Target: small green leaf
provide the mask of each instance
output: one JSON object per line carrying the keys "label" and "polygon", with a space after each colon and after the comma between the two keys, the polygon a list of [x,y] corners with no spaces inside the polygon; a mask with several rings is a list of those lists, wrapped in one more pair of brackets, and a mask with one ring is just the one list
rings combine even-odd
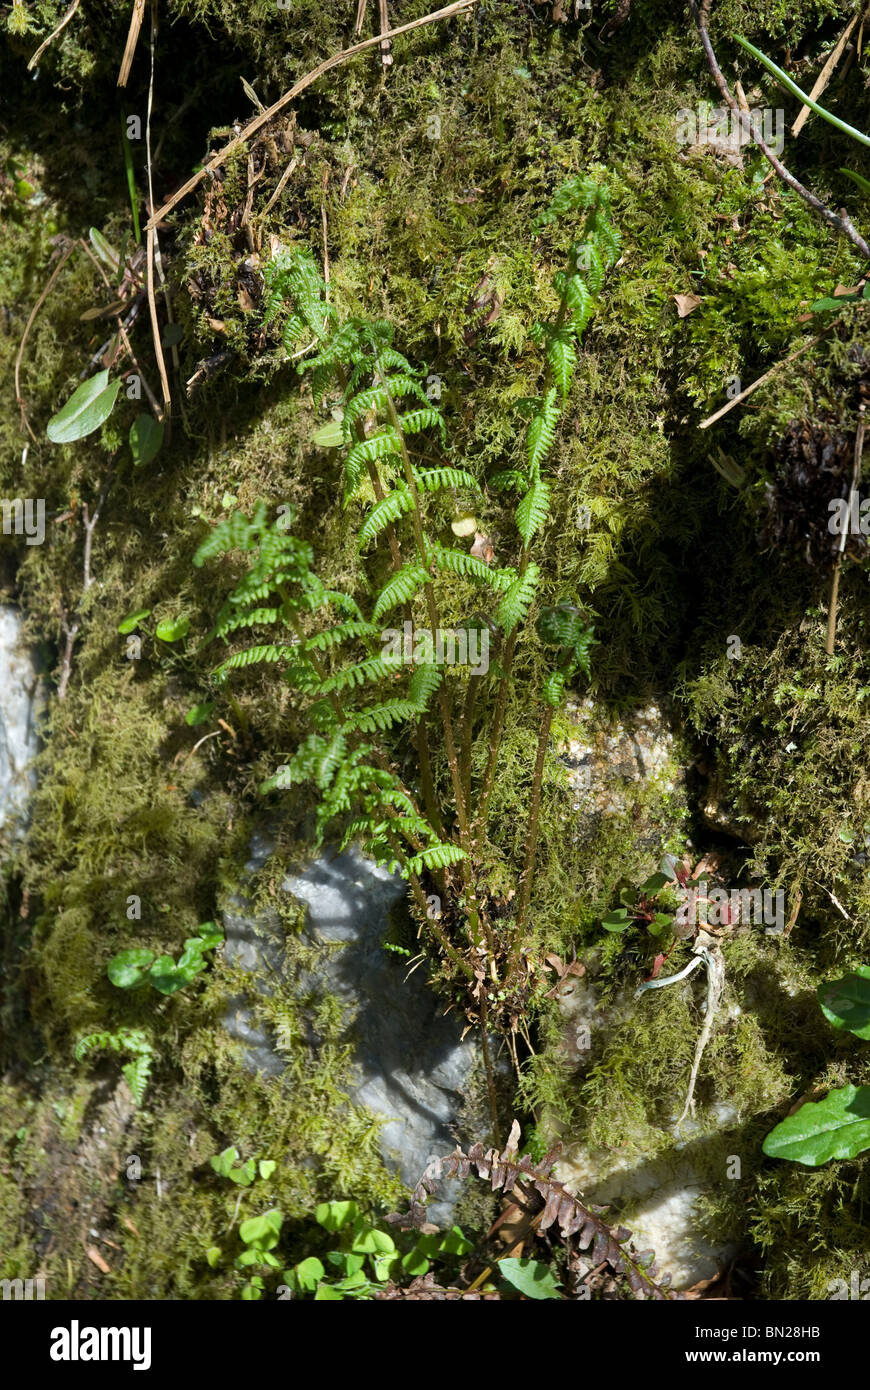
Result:
{"label": "small green leaf", "polygon": [[144,610],[138,610],[127,617],[118,625],[118,629],[119,634],[126,635],[132,632],[139,626],[142,621],[150,615],[151,611],[149,608]]}
{"label": "small green leaf", "polygon": [[769,1133],[763,1142],[763,1152],[769,1157],[797,1162],[809,1167],[817,1167],[833,1158],[853,1158],[870,1147],[870,1086],[855,1087],[850,1085],[832,1091],[820,1102],[807,1102],[793,1115],[789,1116]]}
{"label": "small green leaf", "polygon": [[505,1258],[498,1262],[498,1269],[503,1278],[514,1288],[527,1297],[535,1300],[546,1299],[557,1299],[561,1297],[554,1276],[547,1266],[535,1260],[524,1258]]}
{"label": "small green leaf", "polygon": [[421,1276],[427,1273],[430,1267],[430,1262],[416,1246],[411,1251],[402,1258],[401,1263],[404,1270],[413,1276]]}
{"label": "small green leaf", "polygon": [[206,1252],[206,1258],[207,1262],[211,1268],[216,1268],[222,1257],[222,1252],[219,1246],[210,1246]]}
{"label": "small green leaf", "polygon": [[346,1201],[335,1201],[319,1204],[315,1210],[315,1220],[328,1231],[337,1232],[355,1220],[360,1214],[358,1204],[350,1199]]}
{"label": "small green leaf", "polygon": [[122,989],[132,989],[144,983],[147,978],[147,972],[154,959],[154,953],[146,949],[130,949],[116,954],[109,963],[107,969],[107,976],[113,984]]}
{"label": "small green leaf", "polygon": [[343,1294],[327,1284],[321,1283],[318,1287],[316,1292],[314,1301],[343,1301]]}
{"label": "small green leaf", "polygon": [[620,932],[626,930],[631,924],[627,909],[623,908],[619,908],[612,911],[605,916],[602,920],[602,925],[604,929],[610,932]]}
{"label": "small green leaf", "polygon": [[857,970],[836,981],[819,985],[817,996],[824,1015],[835,1028],[848,1030],[862,1039],[870,1041],[870,967],[860,965]]}
{"label": "small green leaf", "polygon": [[221,1154],[210,1157],[210,1163],[215,1172],[222,1176],[226,1177],[239,1158],[239,1151],[233,1146],[224,1150]]}
{"label": "small green leaf", "polygon": [[112,273],[117,273],[120,267],[120,255],[97,228],[91,227],[89,231],[89,238],[97,256]]}
{"label": "small green leaf", "polygon": [[312,437],[312,443],[321,448],[333,448],[341,446],[344,438],[341,422],[333,420],[324,425],[316,431]]}
{"label": "small green leaf", "polygon": [[661,872],[656,872],[647,879],[641,886],[641,891],[646,894],[655,895],[668,883],[669,879],[665,873]]}
{"label": "small green leaf", "polygon": [[270,1177],[277,1167],[276,1161],[263,1159],[259,1161],[258,1168],[261,1179],[266,1180]]}
{"label": "small green leaf", "polygon": [[211,717],[215,706],[215,701],[208,701],[195,705],[189,710],[185,716],[185,721],[188,726],[195,727],[201,724]]}
{"label": "small green leaf", "polygon": [[355,1233],[351,1248],[355,1252],[365,1254],[385,1254],[395,1252],[395,1244],[390,1236],[386,1233],[364,1224]]}
{"label": "small green leaf", "polygon": [[164,433],[164,425],[148,413],[144,412],[137,416],[131,427],[129,433],[129,443],[134,465],[140,467],[148,464],[157,456],[162,445]]}
{"label": "small green leaf", "polygon": [[202,942],[201,950],[213,949],[224,941],[224,933],[221,926],[213,922],[207,922],[200,925],[198,929],[198,939]]}
{"label": "small green leaf", "polygon": [[190,629],[190,620],[187,616],[183,615],[175,619],[165,619],[158,623],[155,632],[157,637],[164,642],[170,643],[182,639]]}
{"label": "small green leaf", "polygon": [[47,427],[48,438],[54,443],[62,444],[74,442],[92,433],[101,426],[111,413],[122,383],[120,378],[109,384],[109,371],[105,369],[80,385],[62,408],[50,420]]}
{"label": "small green leaf", "polygon": [[319,1282],[325,1276],[325,1269],[320,1260],[315,1257],[308,1257],[295,1266],[292,1272],[296,1288],[301,1292],[312,1292],[316,1289]]}
{"label": "small green leaf", "polygon": [[156,626],[156,634],[159,639],[168,643],[174,642],[184,637],[188,632],[190,625],[190,619],[183,615],[176,619],[164,619]]}

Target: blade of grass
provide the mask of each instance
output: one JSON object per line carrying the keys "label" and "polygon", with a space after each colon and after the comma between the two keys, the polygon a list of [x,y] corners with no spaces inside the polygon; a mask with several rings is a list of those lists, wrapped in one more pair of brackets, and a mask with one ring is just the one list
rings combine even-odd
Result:
{"label": "blade of grass", "polygon": [[131,147],[127,134],[125,117],[122,110],[121,119],[122,141],[127,182],[132,214],[135,238],[137,245],[141,243],[141,230],[138,209],[139,200],[136,186]]}
{"label": "blade of grass", "polygon": [[735,34],[736,41],[771,73],[783,87],[818,115],[829,123],[866,146],[870,146],[870,137],[861,132],[822,107],[796,85],[789,76],[770,59],[751,43],[740,36]]}

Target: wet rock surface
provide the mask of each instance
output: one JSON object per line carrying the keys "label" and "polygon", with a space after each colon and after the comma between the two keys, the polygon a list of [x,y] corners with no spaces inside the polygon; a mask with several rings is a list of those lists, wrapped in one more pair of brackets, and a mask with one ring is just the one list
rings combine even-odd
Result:
{"label": "wet rock surface", "polygon": [[[324,947],[317,973],[297,982],[302,993],[314,988],[333,994],[345,1004],[348,1027],[355,1046],[353,1070],[345,1083],[352,1099],[385,1121],[380,1132],[381,1156],[412,1187],[433,1155],[449,1152],[456,1143],[451,1127],[456,1121],[477,1055],[471,1038],[461,1041],[461,1026],[454,1015],[445,1017],[420,968],[407,979],[407,961],[384,950],[389,914],[406,892],[403,882],[353,849],[342,853],[323,855],[302,871],[287,876],[281,888],[307,907],[306,935],[311,944]],[[277,915],[251,916],[240,893],[225,909],[226,961],[256,975],[257,987],[267,991],[281,967],[281,928]],[[229,1033],[244,1045],[246,1064],[278,1076],[284,1067],[268,1036],[252,1022],[250,1004],[241,996],[234,1000],[226,1022]],[[456,1183],[440,1189],[441,1200],[429,1204],[430,1219],[437,1224],[448,1223],[459,1189]],[[261,867],[271,850],[266,839],[255,840],[247,871]]]}
{"label": "wet rock surface", "polygon": [[39,694],[39,674],[33,655],[21,641],[22,620],[16,609],[10,606],[0,606],[0,831],[7,839],[23,829],[27,806],[35,780],[29,766],[38,749],[36,728]]}

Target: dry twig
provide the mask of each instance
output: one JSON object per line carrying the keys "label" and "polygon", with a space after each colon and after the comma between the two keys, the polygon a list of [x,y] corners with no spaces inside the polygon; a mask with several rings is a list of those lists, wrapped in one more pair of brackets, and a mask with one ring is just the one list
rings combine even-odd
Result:
{"label": "dry twig", "polygon": [[364,51],[380,45],[385,38],[389,40],[427,25],[468,12],[477,4],[477,0],[455,0],[451,4],[418,19],[397,27],[386,34],[362,41],[325,60],[302,78],[265,111],[256,117],[232,140],[206,162],[202,168],[182,185],[149,219],[148,228],[156,225],[208,175],[214,172],[226,159],[229,154],[241,145],[326,72]]}
{"label": "dry twig", "polygon": [[32,71],[36,66],[40,58],[50,45],[59,35],[71,20],[79,7],[80,0],[73,0],[58,25],[39,47],[28,62],[27,70]]}

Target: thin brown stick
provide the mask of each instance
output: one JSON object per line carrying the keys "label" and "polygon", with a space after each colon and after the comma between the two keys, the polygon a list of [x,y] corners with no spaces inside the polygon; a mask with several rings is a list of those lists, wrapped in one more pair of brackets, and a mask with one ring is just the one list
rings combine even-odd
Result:
{"label": "thin brown stick", "polygon": [[744,401],[777,372],[815,345],[831,330],[832,323],[821,333],[767,370],[763,375],[715,412],[700,423],[699,428],[704,430],[715,423],[732,409]]}
{"label": "thin brown stick", "polygon": [[829,606],[826,639],[826,655],[833,655],[834,651],[836,632],[840,571],[852,514],[852,502],[857,490],[860,477],[864,446],[865,426],[865,407],[863,403],[859,406],[859,417],[855,440],[852,475],[848,500],[848,520],[843,525],[838,552],[834,568]]}
{"label": "thin brown stick", "polygon": [[221,165],[230,154],[267,123],[326,72],[364,51],[380,45],[385,38],[389,40],[422,27],[469,12],[479,0],[454,0],[454,2],[421,18],[397,27],[386,34],[362,41],[325,60],[302,78],[270,107],[247,124],[242,132],[219,151],[151,216],[146,226],[150,228],[160,221],[206,177]]}
{"label": "thin brown stick", "polygon": [[39,47],[28,62],[27,70],[32,71],[36,66],[40,58],[53,41],[57,38],[74,16],[80,4],[80,0],[72,0],[72,2],[58,25]]}
{"label": "thin brown stick", "polygon": [[118,86],[125,86],[131,69],[136,51],[136,46],[139,42],[139,32],[142,27],[142,22],[145,17],[145,0],[133,0],[133,12],[129,18],[129,29],[124,48],[124,55],[121,59],[121,70],[118,74]]}
{"label": "thin brown stick", "polygon": [[[387,0],[379,0],[379,11],[380,29],[382,35],[389,32],[390,24],[387,7]],[[391,66],[393,62],[390,42],[388,39],[381,42],[381,61],[384,68]]]}
{"label": "thin brown stick", "polygon": [[126,43],[117,81],[117,87],[126,88],[145,12],[145,0],[134,0],[134,4]]}
{"label": "thin brown stick", "polygon": [[51,290],[61,270],[77,244],[73,241],[67,248],[55,267],[28,317],[16,357],[14,369],[14,380],[17,402],[21,411],[22,423],[35,443],[37,438],[30,426],[26,413],[24,400],[21,394],[20,383],[20,369],[28,336],[41,307]]}
{"label": "thin brown stick", "polygon": [[870,260],[870,246],[855,228],[844,209],[838,215],[795,178],[758,133],[756,126],[740,109],[719,66],[707,30],[707,20],[710,6],[707,0],[699,7],[695,0],[689,0],[690,5],[711,73],[722,96],[739,122],[741,130],[746,131],[784,183],[794,191],[826,221],[831,227],[849,240],[866,260]]}
{"label": "thin brown stick", "polygon": [[[853,30],[863,15],[857,12],[850,21],[821,71],[812,88],[809,95],[811,100],[817,101],[827,87]],[[811,114],[811,108],[804,104],[792,126],[791,135],[796,137]],[[865,6],[864,15],[868,12],[869,5]]]}

